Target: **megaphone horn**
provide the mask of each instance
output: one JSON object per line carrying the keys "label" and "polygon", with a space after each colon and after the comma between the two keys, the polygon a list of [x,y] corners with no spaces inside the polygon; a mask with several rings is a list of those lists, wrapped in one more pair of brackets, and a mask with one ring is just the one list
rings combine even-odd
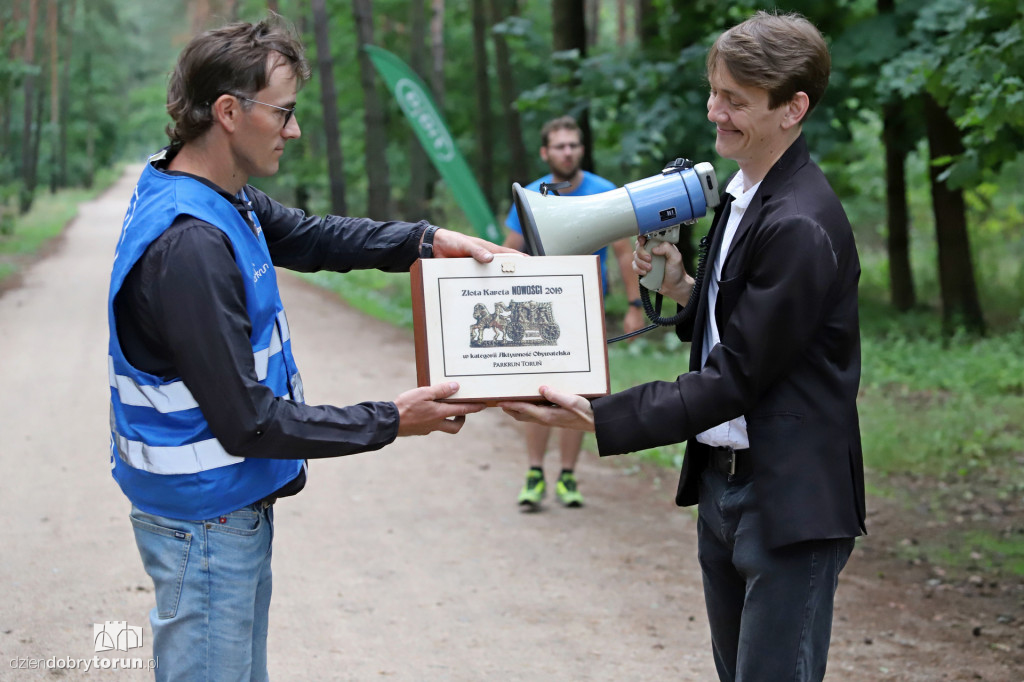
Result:
{"label": "megaphone horn", "polygon": [[[719,204],[718,181],[711,163],[699,163],[691,167],[679,160],[658,175],[633,182],[615,190],[582,197],[545,195],[527,190],[517,183],[513,183],[513,201],[519,217],[527,250],[532,255],[583,255],[592,253],[613,242],[626,237],[645,235],[649,240],[679,242],[679,224],[694,222]],[[664,274],[664,257],[655,257],[653,270],[640,281],[648,289],[655,292],[660,288]]]}

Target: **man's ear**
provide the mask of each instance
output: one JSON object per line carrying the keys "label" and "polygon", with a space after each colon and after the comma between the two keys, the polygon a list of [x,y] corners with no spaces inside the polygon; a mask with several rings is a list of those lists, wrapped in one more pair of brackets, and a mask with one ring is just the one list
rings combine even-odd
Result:
{"label": "man's ear", "polygon": [[546,163],[548,162],[548,154],[546,146],[541,146],[539,150],[539,154],[541,159]]}
{"label": "man's ear", "polygon": [[782,124],[783,129],[788,129],[800,124],[806,116],[810,107],[808,95],[802,91],[798,91],[789,102],[783,105],[786,109]]}
{"label": "man's ear", "polygon": [[234,96],[226,93],[219,96],[212,105],[211,110],[213,122],[220,125],[228,132],[234,132],[237,125],[238,119],[242,112],[240,101]]}

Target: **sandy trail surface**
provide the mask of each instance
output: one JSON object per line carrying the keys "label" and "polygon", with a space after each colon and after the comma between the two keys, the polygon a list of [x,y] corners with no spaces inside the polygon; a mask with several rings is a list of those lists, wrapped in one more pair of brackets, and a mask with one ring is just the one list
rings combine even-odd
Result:
{"label": "sandy trail surface", "polygon": [[[306,491],[276,505],[270,677],[279,680],[715,680],[696,554],[694,516],[671,503],[677,474],[638,464],[631,456],[602,460],[585,453],[577,472],[588,504],[579,510],[563,509],[549,499],[542,513],[521,514],[514,502],[527,466],[518,426],[496,409],[472,416],[461,434],[401,439],[379,452],[314,462]],[[151,679],[152,672],[106,668],[152,658],[148,615],[154,592],[135,549],[126,501],[109,474],[105,295],[114,246],[137,167],[100,198],[84,205],[56,250],[26,271],[20,287],[0,295],[0,491],[5,521],[0,528],[0,680]],[[869,540],[859,544],[840,586],[828,680],[1021,680],[1019,652],[997,652],[969,632],[970,618],[955,602],[940,608],[913,584],[880,578]],[[341,404],[393,398],[416,383],[411,333],[362,316],[322,291],[285,274],[282,289],[309,403]],[[143,646],[125,651],[95,651],[95,626],[110,621],[143,628]],[[548,460],[549,480],[556,474],[557,456]]]}

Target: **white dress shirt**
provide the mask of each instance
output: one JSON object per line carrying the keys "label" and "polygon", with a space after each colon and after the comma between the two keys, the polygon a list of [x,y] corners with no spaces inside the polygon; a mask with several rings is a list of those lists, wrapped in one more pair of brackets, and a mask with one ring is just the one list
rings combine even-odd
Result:
{"label": "white dress shirt", "polygon": [[[702,354],[702,368],[706,364],[707,358],[712,349],[721,339],[715,316],[717,298],[723,265],[738,227],[750,202],[760,186],[759,182],[743,192],[744,177],[741,170],[735,174],[725,191],[734,197],[724,232],[720,251],[714,257],[711,272],[704,277],[708,292],[707,321],[704,331]],[[697,435],[697,441],[713,447],[731,447],[737,450],[749,448],[749,442],[745,416],[741,416],[713,427]]]}

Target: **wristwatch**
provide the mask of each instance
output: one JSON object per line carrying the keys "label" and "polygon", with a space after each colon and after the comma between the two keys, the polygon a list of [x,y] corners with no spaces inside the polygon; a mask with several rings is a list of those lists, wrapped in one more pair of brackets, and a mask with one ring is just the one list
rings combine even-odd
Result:
{"label": "wristwatch", "polygon": [[429,225],[422,234],[419,250],[419,254],[420,258],[433,258],[433,239],[438,227],[434,225]]}
{"label": "wristwatch", "polygon": [[632,307],[641,308],[643,307],[643,304],[642,299],[638,298],[630,300],[628,304]]}

